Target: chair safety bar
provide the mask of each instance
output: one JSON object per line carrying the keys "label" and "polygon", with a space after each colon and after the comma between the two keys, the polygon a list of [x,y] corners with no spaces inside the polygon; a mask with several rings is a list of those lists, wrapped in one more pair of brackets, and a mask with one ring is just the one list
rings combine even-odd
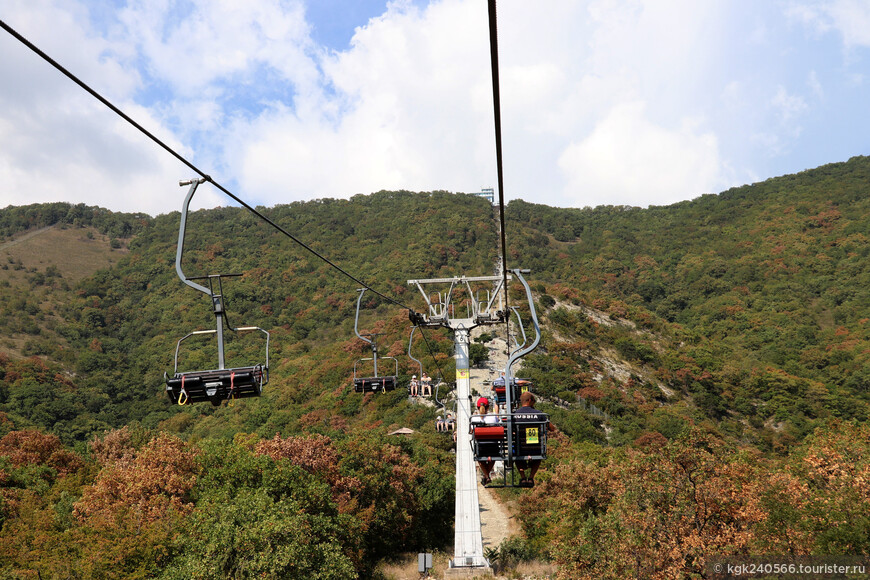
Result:
{"label": "chair safety bar", "polygon": [[359,393],[380,391],[384,392],[394,390],[398,383],[398,361],[393,357],[378,357],[378,360],[385,360],[389,359],[394,361],[394,375],[367,377],[359,377],[357,371],[357,367],[360,362],[374,360],[372,357],[358,359],[354,364],[354,390]]}
{"label": "chair safety bar", "polygon": [[[181,343],[192,336],[198,335],[217,334],[217,330],[212,329],[200,330],[191,332],[178,340],[175,352],[174,365],[174,374],[178,375],[178,362]],[[253,326],[235,328],[236,331],[252,331],[257,330],[265,334],[266,338],[265,363],[265,368],[269,369],[269,355],[270,333],[262,328]]]}
{"label": "chair safety bar", "polygon": [[265,355],[265,363],[241,367],[179,372],[178,367],[181,344],[190,337],[217,334],[217,330],[212,329],[193,331],[178,340],[175,351],[173,375],[164,374],[167,395],[173,403],[184,404],[209,401],[214,405],[220,405],[223,400],[259,396],[264,385],[268,383],[270,333],[259,327],[250,326],[236,328],[235,331],[260,331],[266,336]]}

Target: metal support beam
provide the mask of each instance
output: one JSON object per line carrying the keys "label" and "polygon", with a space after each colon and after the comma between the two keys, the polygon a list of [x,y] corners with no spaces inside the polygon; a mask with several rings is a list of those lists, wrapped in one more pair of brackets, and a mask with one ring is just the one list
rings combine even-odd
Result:
{"label": "metal support beam", "polygon": [[462,326],[454,328],[455,337],[456,384],[457,394],[456,429],[457,437],[456,460],[456,481],[454,557],[450,567],[486,567],[490,565],[483,556],[483,551],[476,472],[470,436],[471,398],[469,367],[469,329]]}

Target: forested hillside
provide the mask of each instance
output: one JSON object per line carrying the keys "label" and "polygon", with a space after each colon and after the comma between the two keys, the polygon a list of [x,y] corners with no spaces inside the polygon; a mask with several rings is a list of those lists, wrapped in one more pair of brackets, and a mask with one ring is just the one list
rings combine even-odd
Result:
{"label": "forested hillside", "polygon": [[870,220],[870,165],[866,157],[848,161],[667,207],[646,209],[610,207],[591,210],[558,210],[519,202],[511,205],[512,226],[524,233],[514,236],[512,246],[557,298],[564,296],[634,322],[644,333],[612,338],[610,342],[617,352],[675,391],[691,395],[696,406],[728,434],[748,438],[765,449],[786,447],[802,438],[826,417],[866,420],[870,384],[869,317],[870,309],[870,269],[868,263]]}
{"label": "forested hillside", "polygon": [[[0,220],[0,471],[1,571],[14,576],[310,577],[318,569],[324,578],[369,577],[383,557],[449,545],[453,511],[451,443],[433,428],[434,409],[410,402],[402,393],[355,395],[350,384],[354,361],[369,351],[352,333],[357,284],[242,208],[217,208],[190,215],[184,265],[186,275],[231,274],[223,288],[231,324],[260,326],[271,331],[270,381],[262,397],[221,405],[174,406],[163,393],[163,373],[172,371],[176,339],[193,330],[213,327],[210,300],[180,282],[174,268],[179,212],[152,217],[63,204],[3,209]],[[870,465],[867,460],[870,377],[870,244],[870,158],[855,159],[666,207],[557,209],[515,200],[505,209],[509,267],[528,267],[545,338],[522,365],[561,432],[533,498],[543,511],[520,513],[526,536],[509,554],[555,560],[565,578],[647,576],[701,570],[709,554],[792,553],[867,554],[870,549]],[[380,192],[345,200],[321,200],[259,209],[269,218],[346,270],[398,302],[422,309],[422,301],[407,279],[496,274],[498,231],[491,205],[476,196],[449,193]],[[361,327],[382,334],[381,353],[399,357],[402,381],[415,370],[408,357],[408,312],[367,292]],[[426,333],[432,351],[414,352],[432,374],[453,377],[451,338],[444,331]],[[242,339],[228,343],[229,364],[261,356],[259,343]],[[195,346],[185,352],[182,364],[213,366],[214,350]],[[407,440],[383,437],[399,426],[417,431]],[[591,404],[607,415],[588,413]]]}

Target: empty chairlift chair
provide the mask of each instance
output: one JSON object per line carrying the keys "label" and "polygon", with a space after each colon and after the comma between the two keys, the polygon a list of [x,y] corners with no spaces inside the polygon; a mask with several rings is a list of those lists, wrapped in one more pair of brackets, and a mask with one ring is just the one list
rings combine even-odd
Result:
{"label": "empty chairlift chair", "polygon": [[[180,183],[191,186],[183,206],[176,258],[176,271],[184,283],[209,296],[211,300],[216,322],[216,329],[194,331],[181,338],[176,345],[173,374],[164,373],[166,393],[172,403],[183,404],[208,401],[217,406],[226,400],[259,396],[269,377],[269,333],[260,327],[252,326],[233,328],[226,317],[221,279],[238,274],[187,278],[181,268],[186,222],[190,201],[197,186],[205,180],[194,180]],[[261,332],[265,338],[265,353],[263,358],[249,365],[226,367],[224,353],[224,322],[231,332]],[[215,335],[217,343],[217,366],[206,370],[179,371],[179,355],[182,343],[191,337]],[[208,289],[192,280],[205,280],[209,283]]]}
{"label": "empty chairlift chair", "polygon": [[[250,331],[260,331],[266,335],[265,359],[251,366],[235,367],[227,368],[221,361],[220,354],[217,368],[205,370],[179,372],[179,354],[182,342],[193,336],[217,334],[217,330],[203,330],[190,333],[178,341],[176,349],[173,375],[165,375],[166,391],[171,402],[181,404],[194,403],[208,401],[217,407],[225,400],[260,396],[264,385],[268,382],[268,359],[269,337],[268,332],[258,327],[241,327],[232,329],[239,332]],[[222,355],[222,337],[218,337],[218,350]]]}
{"label": "empty chairlift chair", "polygon": [[[395,390],[398,382],[398,361],[393,357],[379,357],[376,341],[378,334],[372,333],[362,336],[358,330],[358,323],[361,300],[366,289],[362,287],[359,291],[354,329],[356,335],[371,346],[372,357],[363,358],[356,361],[354,367],[353,383],[355,392],[361,393],[381,391],[386,392]],[[394,364],[394,373],[390,375],[378,375],[378,361],[392,360]],[[372,360],[374,376],[365,376],[359,369],[360,363],[364,363]]]}
{"label": "empty chairlift chair", "polygon": [[[356,393],[375,392],[385,392],[395,390],[397,381],[397,375],[381,376],[376,376],[370,377],[357,375],[357,370],[355,364],[354,377],[354,389]],[[372,360],[367,358],[361,359],[357,362]],[[393,358],[391,357],[381,357],[384,358]]]}

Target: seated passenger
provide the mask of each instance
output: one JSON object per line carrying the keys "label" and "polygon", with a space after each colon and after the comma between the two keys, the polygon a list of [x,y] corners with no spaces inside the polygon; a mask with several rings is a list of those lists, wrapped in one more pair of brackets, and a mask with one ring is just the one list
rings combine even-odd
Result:
{"label": "seated passenger", "polygon": [[[499,423],[497,410],[493,413],[489,413],[489,403],[488,399],[481,397],[478,401],[478,414],[471,417],[470,422],[471,433],[473,434],[475,426],[495,426]],[[481,481],[481,485],[486,485],[491,482],[491,473],[495,465],[495,460],[483,460],[478,462],[482,474]]]}
{"label": "seated passenger", "polygon": [[422,388],[421,396],[432,396],[432,392],[431,379],[426,372],[423,372],[421,380]]}
{"label": "seated passenger", "polygon": [[439,414],[436,418],[436,431],[439,432],[446,432],[447,430],[446,423],[443,416]]}
{"label": "seated passenger", "polygon": [[[536,400],[534,396],[531,392],[527,391],[521,394],[520,399],[522,406],[515,412],[514,419],[516,423],[529,422],[542,422],[546,420],[546,415],[538,412],[534,407]],[[516,465],[521,477],[520,484],[521,487],[534,487],[534,478],[540,466],[541,460],[516,460]],[[556,427],[548,421],[547,426],[548,431],[555,431]]]}
{"label": "seated passenger", "polygon": [[418,386],[417,376],[413,375],[409,385],[410,391],[410,397],[418,397]]}

